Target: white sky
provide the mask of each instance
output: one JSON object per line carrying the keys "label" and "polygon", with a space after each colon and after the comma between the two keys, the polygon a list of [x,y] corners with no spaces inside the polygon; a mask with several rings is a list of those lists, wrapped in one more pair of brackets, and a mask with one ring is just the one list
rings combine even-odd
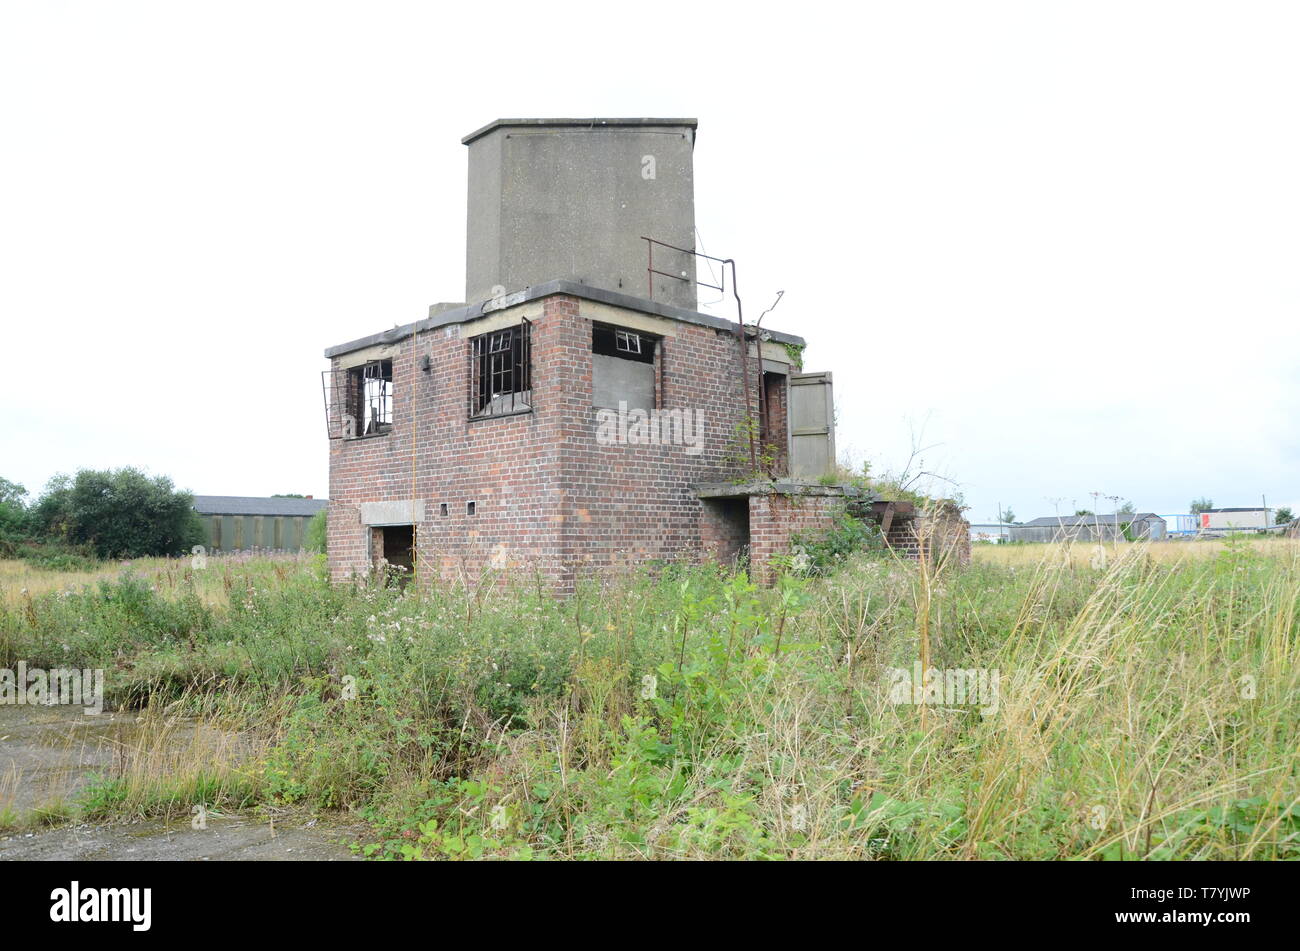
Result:
{"label": "white sky", "polygon": [[698,116],[696,219],[708,252],[736,258],[748,314],[755,317],[781,288],[787,295],[765,324],[807,337],[806,368],[835,372],[839,448],[882,469],[901,465],[922,427],[925,465],[957,480],[977,522],[1009,504],[1022,519],[1092,505],[1091,492],[1126,497],[1143,510],[1177,513],[1202,494],[1222,505],[1300,505],[1300,271],[1300,6],[1284,3],[873,3],[845,5],[597,4],[5,2],[0,8],[0,317],[9,384],[0,389],[0,474],[37,492],[54,472],[135,464],[206,494],[327,493],[327,451],[319,377],[322,348],[423,317],[430,303],[464,295],[465,134],[501,116]]}

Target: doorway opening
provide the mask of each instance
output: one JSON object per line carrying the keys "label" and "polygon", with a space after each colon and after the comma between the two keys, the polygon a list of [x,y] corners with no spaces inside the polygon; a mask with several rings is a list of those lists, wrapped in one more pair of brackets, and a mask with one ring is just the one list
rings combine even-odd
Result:
{"label": "doorway opening", "polygon": [[748,567],[750,540],[749,497],[721,497],[702,499],[702,533],[703,547],[719,563],[742,569]]}
{"label": "doorway opening", "polygon": [[386,576],[386,583],[404,588],[414,575],[415,561],[414,529],[411,524],[377,527],[372,530],[372,552],[376,570],[382,570]]}

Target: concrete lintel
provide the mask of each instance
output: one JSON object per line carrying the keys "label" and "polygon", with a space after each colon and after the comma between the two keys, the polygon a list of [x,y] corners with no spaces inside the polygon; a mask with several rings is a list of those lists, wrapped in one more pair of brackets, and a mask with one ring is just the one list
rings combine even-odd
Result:
{"label": "concrete lintel", "polygon": [[892,501],[879,498],[872,503],[873,516],[882,517],[888,512],[894,517],[905,518],[911,518],[916,514],[915,505],[908,501]]}
{"label": "concrete lintel", "polygon": [[424,518],[424,500],[397,500],[395,501],[371,502],[361,503],[359,507],[361,524],[369,526],[406,525],[421,522]]}
{"label": "concrete lintel", "polygon": [[[737,333],[734,321],[568,280],[554,280],[509,294],[503,301],[483,301],[433,313],[428,318],[328,348],[323,352],[326,358],[332,358],[360,349],[378,344],[390,344],[420,333],[455,324],[465,324],[502,309],[502,304],[509,307],[560,294],[733,333]],[[764,328],[763,334],[772,341],[802,346],[807,344],[803,337]]]}
{"label": "concrete lintel", "polygon": [[695,485],[695,492],[698,498],[734,498],[761,495],[833,496],[871,499],[872,495],[849,483],[827,485],[819,482],[804,482],[792,480],[780,480],[769,482],[729,483],[703,483]]}

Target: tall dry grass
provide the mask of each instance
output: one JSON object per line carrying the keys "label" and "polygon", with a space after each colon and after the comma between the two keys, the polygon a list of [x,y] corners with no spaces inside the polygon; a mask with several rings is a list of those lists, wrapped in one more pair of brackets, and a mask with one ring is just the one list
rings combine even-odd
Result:
{"label": "tall dry grass", "polygon": [[[588,672],[573,710],[545,706],[534,715],[533,728],[500,738],[497,757],[450,793],[452,827],[422,824],[418,846],[400,846],[408,857],[462,857],[467,836],[490,853],[516,858],[524,848],[558,857],[763,858],[1275,859],[1300,857],[1300,564],[1295,547],[1237,545],[1222,546],[1211,558],[1160,559],[1145,545],[1121,546],[1101,564],[1093,552],[1051,551],[1013,565],[931,570],[925,564],[862,558],[806,593],[809,599],[789,623],[787,652],[773,651],[759,623],[728,652],[722,631],[756,621],[738,595],[704,635],[686,678],[674,678],[671,663],[658,668],[667,696],[649,702],[631,690],[641,671]],[[897,704],[881,674],[927,656],[938,667],[996,669],[1002,690],[994,707]],[[464,816],[510,816],[497,828]]]}
{"label": "tall dry grass", "polygon": [[[1031,567],[1039,563],[1068,558],[1072,567],[1078,569],[1091,567],[1101,551],[1105,561],[1113,560],[1132,548],[1135,543],[1109,541],[1100,543],[1066,542],[1057,543],[977,544],[972,547],[972,559],[978,563],[1008,567],[1017,566]],[[1161,564],[1171,564],[1189,560],[1212,559],[1229,550],[1240,550],[1244,547],[1261,555],[1286,557],[1300,548],[1300,538],[1245,536],[1234,538],[1176,541],[1170,540],[1136,543],[1148,559]]]}
{"label": "tall dry grass", "polygon": [[[115,587],[108,602],[47,597],[5,613],[0,649],[13,658],[63,651],[63,626],[80,629],[70,651],[115,660],[144,697],[185,698],[186,709],[219,715],[226,731],[261,723],[256,756],[229,759],[218,783],[196,768],[205,751],[176,761],[134,753],[90,808],[107,815],[177,807],[200,796],[359,810],[375,826],[372,854],[409,857],[818,858],[1266,859],[1300,857],[1300,559],[1295,545],[1232,541],[1214,546],[1107,545],[1102,559],[1089,547],[981,549],[968,569],[855,555],[824,579],[784,576],[772,590],[758,590],[743,576],[705,569],[667,569],[589,586],[567,601],[548,598],[527,578],[498,577],[475,595],[440,589],[329,588],[302,566],[282,582],[257,565],[223,585],[227,604],[203,614],[174,610],[163,593]],[[997,671],[996,703],[898,703],[890,673],[925,658],[937,669]]]}
{"label": "tall dry grass", "polygon": [[97,567],[81,570],[57,570],[36,566],[19,559],[0,559],[0,605],[15,607],[45,595],[95,588],[102,582],[112,582],[129,573],[146,580],[161,595],[173,600],[185,595],[191,582],[204,604],[213,607],[228,607],[231,577],[242,577],[251,573],[263,575],[298,571],[315,560],[313,555],[232,553],[228,555],[209,555],[203,568],[196,571],[192,557],[173,558],[153,557],[100,563]]}

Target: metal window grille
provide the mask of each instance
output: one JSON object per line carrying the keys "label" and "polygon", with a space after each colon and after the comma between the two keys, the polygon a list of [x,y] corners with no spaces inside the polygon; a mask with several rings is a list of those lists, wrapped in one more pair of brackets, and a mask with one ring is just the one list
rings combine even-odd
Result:
{"label": "metal window grille", "polygon": [[531,323],[525,319],[520,325],[478,336],[471,339],[469,377],[469,416],[473,418],[523,412],[531,409]]}
{"label": "metal window grille", "polygon": [[331,369],[322,372],[322,384],[327,432],[329,439],[347,438],[391,432],[393,416],[393,372],[391,360],[382,360],[355,367]]}
{"label": "metal window grille", "polygon": [[393,404],[393,382],[392,361],[386,360],[366,364],[361,368],[361,411],[358,415],[363,425],[362,432],[367,435],[391,431]]}

